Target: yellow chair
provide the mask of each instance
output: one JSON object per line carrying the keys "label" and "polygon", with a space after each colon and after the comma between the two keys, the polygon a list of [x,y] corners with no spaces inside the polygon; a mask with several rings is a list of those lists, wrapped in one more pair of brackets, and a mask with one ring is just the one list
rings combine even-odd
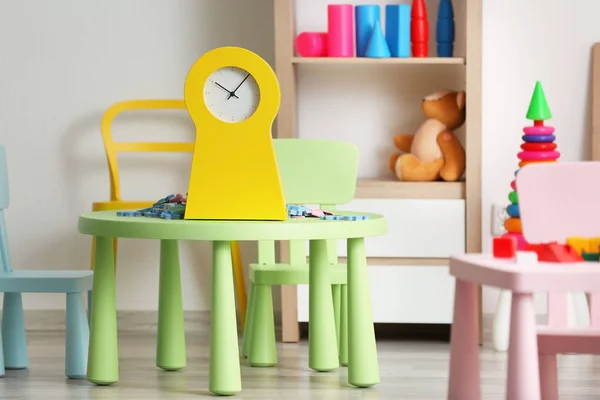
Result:
{"label": "yellow chair", "polygon": [[[119,102],[108,108],[102,119],[101,126],[101,133],[106,152],[109,170],[110,182],[110,201],[94,202],[92,206],[92,211],[115,210],[132,210],[150,207],[156,201],[125,200],[121,199],[117,152],[171,152],[192,153],[194,149],[194,142],[117,142],[113,140],[111,128],[113,120],[120,114],[127,111],[138,110],[177,109],[186,110],[184,100],[130,100]],[[245,324],[247,301],[245,283],[239,246],[238,242],[231,242],[231,248],[235,283],[240,321],[242,330]],[[116,266],[117,248],[117,239],[113,239],[114,253]],[[93,271],[93,256],[95,248],[95,239],[92,244],[92,259],[91,268]]]}

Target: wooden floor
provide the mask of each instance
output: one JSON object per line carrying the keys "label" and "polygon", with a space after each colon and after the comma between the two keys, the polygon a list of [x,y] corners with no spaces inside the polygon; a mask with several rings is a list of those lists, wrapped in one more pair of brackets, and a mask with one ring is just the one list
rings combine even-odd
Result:
{"label": "wooden floor", "polygon": [[[200,332],[190,333],[187,338],[188,352],[188,369],[169,373],[158,370],[154,365],[155,334],[146,332],[124,332],[120,334],[120,383],[109,387],[96,387],[84,380],[67,380],[64,376],[64,335],[60,332],[29,332],[28,339],[31,365],[28,370],[10,371],[0,381],[0,399],[29,400],[142,399],[146,400],[161,399],[168,400],[205,398],[211,396],[207,391],[208,365],[208,337]],[[331,373],[315,373],[307,367],[307,343],[278,345],[280,364],[275,368],[252,368],[244,364],[242,368],[243,392],[235,399],[274,399],[281,400],[304,399],[332,400],[345,399],[369,399],[436,400],[445,399],[449,344],[440,342],[400,341],[383,340],[379,342],[381,384],[371,389],[354,389],[346,384],[347,369],[343,368]],[[560,360],[561,399],[569,400],[600,399],[600,358],[593,356],[563,356]],[[487,347],[481,353],[483,400],[505,399],[504,388],[506,371],[504,354],[496,354]]]}

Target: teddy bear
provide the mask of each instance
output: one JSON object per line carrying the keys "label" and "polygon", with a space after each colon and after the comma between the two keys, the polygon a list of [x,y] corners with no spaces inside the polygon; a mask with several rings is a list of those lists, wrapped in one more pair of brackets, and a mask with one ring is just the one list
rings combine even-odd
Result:
{"label": "teddy bear", "polygon": [[394,145],[404,154],[396,153],[390,157],[390,168],[400,181],[433,181],[441,179],[445,181],[457,181],[465,172],[466,158],[464,149],[453,131],[461,126],[465,120],[466,95],[464,91],[455,91],[445,90],[426,96],[422,101],[422,110],[428,119],[422,123],[413,135],[405,134],[397,134],[394,138]]}

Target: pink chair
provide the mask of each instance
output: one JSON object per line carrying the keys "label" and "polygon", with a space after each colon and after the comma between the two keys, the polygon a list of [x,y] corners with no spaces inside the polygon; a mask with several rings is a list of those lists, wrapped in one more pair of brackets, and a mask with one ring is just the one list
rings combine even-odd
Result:
{"label": "pink chair", "polygon": [[[558,400],[556,353],[583,353],[600,354],[600,265],[591,262],[518,264],[512,259],[495,259],[491,254],[468,254],[450,258],[450,273],[457,278],[452,330],[450,372],[448,400],[480,400],[479,361],[477,299],[477,285],[487,285],[512,291],[510,342],[508,360],[507,400]],[[600,163],[592,162],[537,164],[525,166],[516,176],[523,233],[529,243],[540,243],[554,241],[563,242],[569,236],[600,237],[600,186],[596,182],[600,174]],[[591,292],[590,301],[591,327],[567,327],[567,292]],[[548,299],[549,317],[547,326],[536,328],[533,295],[536,291],[549,293]]]}

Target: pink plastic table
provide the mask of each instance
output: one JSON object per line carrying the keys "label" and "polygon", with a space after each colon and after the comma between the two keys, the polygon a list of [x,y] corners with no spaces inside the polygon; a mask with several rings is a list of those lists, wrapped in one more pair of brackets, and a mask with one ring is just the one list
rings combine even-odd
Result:
{"label": "pink plastic table", "polygon": [[512,291],[510,342],[508,360],[507,400],[541,400],[538,359],[537,336],[533,292],[555,292],[562,293],[575,291],[596,292],[600,289],[600,268],[597,263],[580,262],[576,263],[548,263],[540,262],[534,265],[520,265],[509,259],[496,259],[490,254],[467,254],[450,258],[450,274],[456,278],[454,313],[451,337],[451,355],[448,400],[481,400],[479,372],[479,345],[478,341],[479,323],[477,308],[477,285],[491,286]]}

